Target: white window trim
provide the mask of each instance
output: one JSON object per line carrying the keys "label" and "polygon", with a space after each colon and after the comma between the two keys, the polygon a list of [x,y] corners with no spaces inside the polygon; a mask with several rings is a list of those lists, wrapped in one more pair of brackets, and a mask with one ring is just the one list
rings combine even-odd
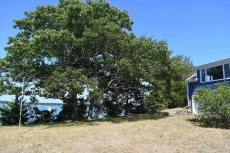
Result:
{"label": "white window trim", "polygon": [[[230,77],[225,78],[227,77],[225,77],[225,72],[224,75],[225,79],[230,79]],[[228,64],[229,64],[229,72],[230,70],[230,63],[225,63]],[[224,69],[223,67],[224,71],[226,70]],[[224,63],[223,66],[225,65]]]}
{"label": "white window trim", "polygon": [[[229,64],[229,69],[230,67],[230,63],[227,63],[223,64],[215,66],[204,68],[201,69],[199,70],[200,74],[200,83],[207,83],[212,82],[220,81],[230,79],[229,77],[227,78],[225,78],[225,71],[224,66],[225,64]],[[206,69],[216,67],[218,66],[222,66],[223,75],[223,79],[212,80],[210,81],[206,81],[207,71]],[[202,73],[200,72],[204,69],[205,71],[205,81],[203,82],[202,79]]]}

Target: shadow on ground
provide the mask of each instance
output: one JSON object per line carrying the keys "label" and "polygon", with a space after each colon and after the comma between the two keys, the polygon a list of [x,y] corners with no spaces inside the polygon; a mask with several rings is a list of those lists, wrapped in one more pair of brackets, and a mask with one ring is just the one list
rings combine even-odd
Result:
{"label": "shadow on ground", "polygon": [[196,126],[204,128],[212,128],[225,129],[230,130],[230,124],[227,124],[223,122],[223,123],[218,122],[214,120],[208,121],[204,120],[200,120],[194,117],[195,118],[188,119],[186,120],[190,122],[195,126]]}
{"label": "shadow on ground", "polygon": [[165,112],[158,112],[160,113],[148,114],[138,114],[126,116],[120,117],[114,117],[98,119],[84,120],[75,121],[71,121],[59,122],[51,124],[47,124],[31,125],[26,125],[29,126],[38,126],[40,125],[45,126],[43,125],[48,126],[45,128],[60,127],[77,126],[95,126],[105,122],[117,124],[128,122],[133,122],[145,120],[156,120],[168,117],[169,115],[169,113]]}
{"label": "shadow on ground", "polygon": [[189,122],[193,124],[191,125],[202,127],[203,127],[205,126],[201,123],[203,122],[201,122],[197,119],[195,117],[193,118],[185,120]]}

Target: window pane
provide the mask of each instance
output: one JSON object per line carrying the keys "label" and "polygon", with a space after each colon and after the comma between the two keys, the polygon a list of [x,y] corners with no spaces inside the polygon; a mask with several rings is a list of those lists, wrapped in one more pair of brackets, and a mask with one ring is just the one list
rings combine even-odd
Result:
{"label": "window pane", "polygon": [[225,74],[225,78],[230,78],[230,73],[229,64],[225,64],[224,67]]}
{"label": "window pane", "polygon": [[202,82],[205,82],[205,69],[202,69],[201,72],[201,78]]}
{"label": "window pane", "polygon": [[223,69],[222,65],[220,66],[214,67],[206,69],[207,71],[207,76],[206,77],[207,81],[218,80],[219,79],[223,79]]}

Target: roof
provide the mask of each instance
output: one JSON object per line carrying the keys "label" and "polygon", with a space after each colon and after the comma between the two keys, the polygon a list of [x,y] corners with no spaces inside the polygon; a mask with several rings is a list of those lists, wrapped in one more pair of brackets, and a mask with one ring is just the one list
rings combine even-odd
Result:
{"label": "roof", "polygon": [[198,82],[197,81],[196,73],[194,73],[194,74],[190,76],[190,77],[185,80],[186,83]]}
{"label": "roof", "polygon": [[213,67],[225,64],[230,63],[230,58],[226,58],[226,59],[221,60],[209,63],[198,66],[195,67],[195,71],[196,70],[207,68]]}

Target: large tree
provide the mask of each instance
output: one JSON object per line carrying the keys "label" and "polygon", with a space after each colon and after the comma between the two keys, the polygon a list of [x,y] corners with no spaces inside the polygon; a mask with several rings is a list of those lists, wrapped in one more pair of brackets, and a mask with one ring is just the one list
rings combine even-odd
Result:
{"label": "large tree", "polygon": [[96,36],[93,43],[87,42],[87,37],[93,30],[97,30],[98,34],[103,33],[99,30],[106,30],[101,28],[107,27],[112,30],[111,34],[116,31],[117,33],[125,31],[123,29],[131,30],[131,22],[127,13],[128,12],[121,11],[105,2],[101,1],[97,2],[88,1],[85,3],[82,1],[76,0],[72,1],[68,0],[61,0],[58,6],[49,5],[47,6],[38,6],[36,10],[32,12],[25,12],[25,18],[13,21],[15,22],[14,27],[20,30],[15,37],[9,37],[9,46],[5,48],[7,54],[4,60],[4,68],[17,69],[21,71],[28,69],[34,70],[32,74],[36,79],[35,86],[42,89],[41,93],[48,97],[59,98],[65,102],[73,105],[73,119],[78,119],[78,107],[77,96],[84,91],[84,87],[88,86],[88,89],[97,89],[96,87],[94,78],[96,74],[95,68],[97,63],[94,62],[96,58],[100,55],[99,49],[103,50],[102,46],[109,42],[109,40],[100,40],[100,36]]}
{"label": "large tree", "polygon": [[[18,35],[9,38],[8,46],[4,49],[8,52],[6,56],[1,62],[1,66],[10,73],[17,71],[26,72],[28,82],[34,83],[33,89],[43,96],[62,99],[66,103],[70,105],[72,109],[72,119],[79,119],[78,98],[86,88],[90,91],[90,112],[92,112],[94,101],[104,94],[115,92],[119,95],[126,93],[126,106],[129,102],[128,95],[131,94],[137,96],[156,88],[158,83],[167,84],[171,52],[168,50],[166,41],[158,41],[151,38],[142,37],[138,38],[131,32],[132,22],[127,11],[122,11],[106,2],[102,0],[94,2],[90,0],[84,2],[80,0],[61,0],[57,6],[50,5],[46,6],[38,6],[35,11],[29,12],[25,12],[25,17],[18,20],[14,20],[15,24],[14,27],[19,29]],[[22,74],[21,79],[13,80],[19,83],[22,79]],[[162,76],[167,79],[163,81]],[[89,112],[89,117],[93,114]],[[10,75],[14,78],[15,75]]]}

